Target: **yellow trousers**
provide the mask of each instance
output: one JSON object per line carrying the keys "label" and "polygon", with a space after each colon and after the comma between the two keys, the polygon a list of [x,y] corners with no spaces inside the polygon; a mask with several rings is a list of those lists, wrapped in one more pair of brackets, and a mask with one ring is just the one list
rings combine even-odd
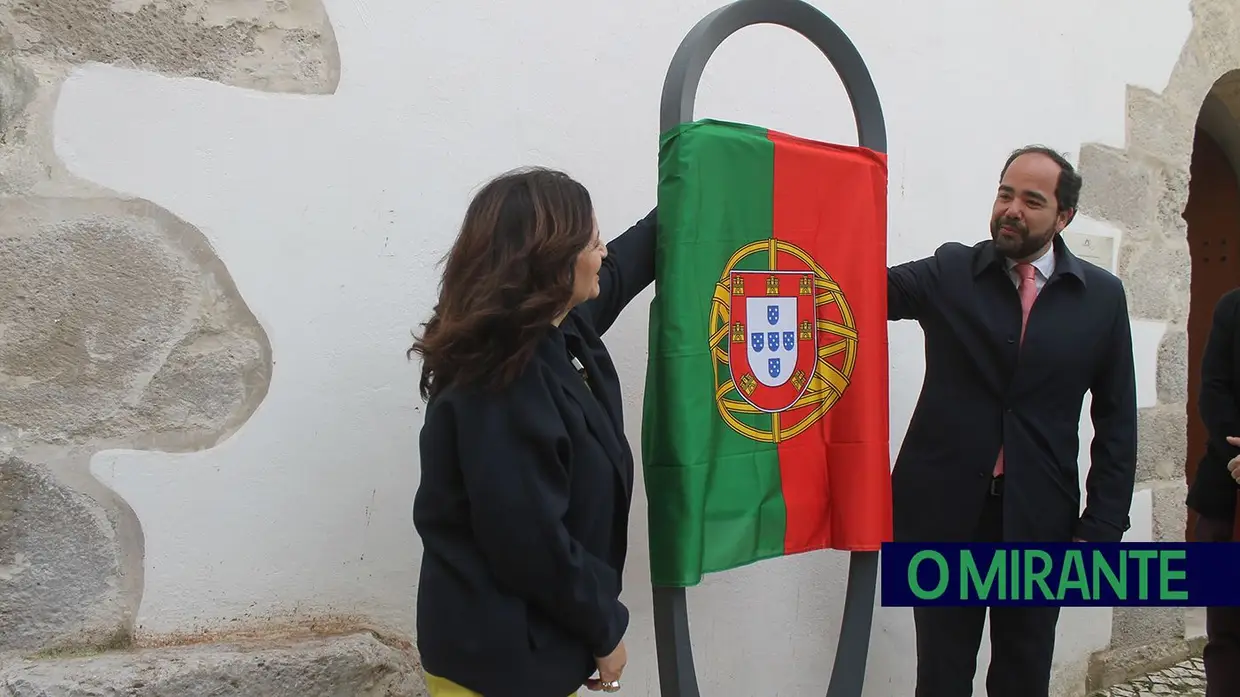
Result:
{"label": "yellow trousers", "polygon": [[[481,695],[458,685],[449,680],[425,673],[426,683],[428,689],[429,697],[482,697]],[[567,697],[577,697],[577,693],[575,692]]]}

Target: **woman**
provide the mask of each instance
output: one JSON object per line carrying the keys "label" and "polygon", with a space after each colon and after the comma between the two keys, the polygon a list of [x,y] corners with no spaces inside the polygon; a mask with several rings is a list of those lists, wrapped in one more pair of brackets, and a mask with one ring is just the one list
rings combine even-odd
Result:
{"label": "woman", "polygon": [[507,173],[490,182],[473,198],[446,264],[438,304],[411,352],[422,356],[421,394],[428,404],[420,441],[421,481],[414,503],[414,523],[424,545],[417,604],[418,644],[431,696],[564,697],[584,686],[616,692],[627,659],[623,638],[630,614],[619,600],[635,465],[623,431],[621,391],[616,370],[600,338],[634,296],[653,282],[656,227],[654,211],[607,246],[601,243],[589,192],[564,173],[538,168]]}

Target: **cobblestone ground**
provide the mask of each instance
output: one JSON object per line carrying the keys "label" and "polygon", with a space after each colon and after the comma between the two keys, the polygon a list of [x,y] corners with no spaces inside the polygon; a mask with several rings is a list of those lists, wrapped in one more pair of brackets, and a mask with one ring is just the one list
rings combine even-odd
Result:
{"label": "cobblestone ground", "polygon": [[1200,658],[1193,658],[1165,670],[1147,675],[1124,684],[1115,686],[1106,690],[1094,693],[1091,697],[1156,697],[1166,695],[1173,695],[1193,697],[1204,697],[1204,667]]}

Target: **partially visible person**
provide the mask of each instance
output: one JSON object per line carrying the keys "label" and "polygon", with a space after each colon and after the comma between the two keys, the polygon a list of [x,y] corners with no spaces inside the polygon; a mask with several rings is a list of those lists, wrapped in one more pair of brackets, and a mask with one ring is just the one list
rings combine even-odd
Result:
{"label": "partially visible person", "polygon": [[488,183],[471,202],[445,268],[437,305],[410,352],[423,358],[420,392],[428,404],[420,438],[421,480],[413,506],[413,521],[424,546],[417,597],[417,641],[432,697],[566,697],[584,685],[593,690],[618,691],[627,656],[624,640],[630,614],[620,599],[634,474],[634,461],[624,433],[621,384],[601,337],[631,300],[654,280],[656,223],[654,211],[608,245],[601,242],[591,198],[585,187],[561,172],[534,167],[507,173]]}
{"label": "partially visible person", "polygon": [[[1068,161],[1053,150],[1035,145],[1012,152],[1001,171],[990,218],[990,238],[974,244],[944,243],[932,256],[888,269],[889,320],[916,319],[925,336],[925,381],[893,471],[894,537],[900,542],[1119,542],[1127,528],[1135,478],[1137,416],[1132,338],[1124,288],[1117,277],[1073,255],[1060,235],[1075,216],[1082,180]],[[991,697],[1048,697],[1059,609],[1054,607],[992,607],[990,613],[991,660],[985,684]],[[916,697],[971,697],[987,607],[919,607],[914,610],[917,659]],[[1078,475],[1079,423],[1085,392],[1090,393],[1094,432],[1083,514]]]}
{"label": "partially visible person", "polygon": [[[1198,404],[1199,412],[1207,434],[1206,452],[1199,464],[1187,498],[1187,505],[1199,515],[1195,528],[1195,539],[1200,542],[1234,542],[1240,477],[1240,289],[1233,289],[1222,296],[1215,306],[1211,328],[1201,363],[1201,381]],[[1240,694],[1240,607],[1208,607],[1207,612],[1207,642],[1203,654],[1206,678],[1206,697],[1234,697]]]}

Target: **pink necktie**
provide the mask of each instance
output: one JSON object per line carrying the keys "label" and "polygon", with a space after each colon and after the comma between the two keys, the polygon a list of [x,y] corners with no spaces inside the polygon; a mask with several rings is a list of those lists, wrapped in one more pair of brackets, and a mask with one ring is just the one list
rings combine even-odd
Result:
{"label": "pink necktie", "polygon": [[[1020,297],[1022,317],[1021,332],[1021,340],[1022,344],[1029,314],[1038,293],[1035,278],[1036,270],[1030,263],[1019,263],[1014,267],[1020,277],[1018,292]],[[1004,462],[1003,451],[1001,447],[993,472],[996,478],[1004,473]]]}

